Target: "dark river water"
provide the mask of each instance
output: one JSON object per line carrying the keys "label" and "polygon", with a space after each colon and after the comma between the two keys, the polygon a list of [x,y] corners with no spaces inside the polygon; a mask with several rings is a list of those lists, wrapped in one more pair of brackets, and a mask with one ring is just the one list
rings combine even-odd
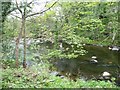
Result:
{"label": "dark river water", "polygon": [[[80,55],[79,57],[71,59],[66,59],[64,58],[55,60],[54,62],[53,60],[53,65],[57,68],[57,72],[61,73],[60,74],[65,76],[69,74],[73,79],[77,77],[78,78],[87,79],[100,78],[98,77],[102,76],[103,72],[109,72],[113,77],[117,77],[120,76],[120,47],[116,47],[116,46],[111,47],[111,48],[107,46],[95,45],[83,45],[83,50],[84,48],[87,52],[86,54],[82,56]],[[46,46],[52,49],[54,48],[52,47],[54,47],[52,43],[48,42],[44,43],[40,43],[42,44],[38,43],[39,47],[40,46],[39,50],[40,49],[38,53],[42,53],[46,51]],[[65,45],[63,44],[64,49],[65,47],[69,47],[69,46],[65,44]],[[96,58],[93,58],[94,57]]]}
{"label": "dark river water", "polygon": [[[64,76],[67,73],[71,74],[74,78],[74,76],[79,77],[83,77],[87,79],[96,78],[97,78],[102,75],[103,72],[109,72],[113,77],[117,77],[117,76],[120,72],[120,54],[119,50],[111,50],[107,47],[103,46],[91,45],[85,45],[84,48],[87,52],[88,53],[82,56],[77,57],[79,58],[69,59],[65,59],[57,60],[55,63],[55,67],[57,67],[57,70],[63,74]],[[92,58],[95,57],[95,59]]]}

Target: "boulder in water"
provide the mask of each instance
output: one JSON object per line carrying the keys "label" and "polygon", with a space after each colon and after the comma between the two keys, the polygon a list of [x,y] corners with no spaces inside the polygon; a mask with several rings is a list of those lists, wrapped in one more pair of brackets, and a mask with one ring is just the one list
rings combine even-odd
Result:
{"label": "boulder in water", "polygon": [[115,46],[111,49],[114,51],[118,51],[120,48],[116,46]]}
{"label": "boulder in water", "polygon": [[111,78],[111,74],[110,73],[105,71],[105,73],[104,71],[102,75],[105,81],[106,81],[110,80],[108,81],[112,82]]}
{"label": "boulder in water", "polygon": [[92,58],[90,61],[90,63],[98,63],[97,58],[96,56],[92,56],[91,58]]}
{"label": "boulder in water", "polygon": [[106,71],[102,73],[102,76],[101,74],[97,80],[101,80],[108,81],[112,82],[111,78],[111,74],[108,72]]}
{"label": "boulder in water", "polygon": [[111,46],[107,49],[114,51],[119,51],[120,49],[120,47],[115,46]]}
{"label": "boulder in water", "polygon": [[90,57],[93,59],[97,59],[97,57],[95,56]]}
{"label": "boulder in water", "polygon": [[94,59],[92,59],[91,61],[90,59],[90,63],[98,63],[98,61]]}
{"label": "boulder in water", "polygon": [[112,75],[110,73],[105,71],[106,72],[103,72],[102,76],[104,77],[108,77]]}
{"label": "boulder in water", "polygon": [[59,72],[55,71],[54,71],[50,73],[50,75],[59,76],[61,76]]}

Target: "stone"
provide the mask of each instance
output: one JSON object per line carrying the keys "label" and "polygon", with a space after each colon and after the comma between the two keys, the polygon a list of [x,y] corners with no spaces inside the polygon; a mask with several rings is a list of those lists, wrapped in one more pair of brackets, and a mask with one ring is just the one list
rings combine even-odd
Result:
{"label": "stone", "polygon": [[120,49],[116,46],[115,46],[111,49],[114,51],[118,51]]}
{"label": "stone", "polygon": [[50,73],[51,75],[58,76],[59,74],[59,72],[54,71]]}
{"label": "stone", "polygon": [[98,63],[98,61],[94,59],[89,61],[91,62],[89,63]]}
{"label": "stone", "polygon": [[94,59],[98,58],[95,56],[90,57],[93,59]]}
{"label": "stone", "polygon": [[108,49],[114,51],[119,51],[120,49],[120,47],[114,46],[113,47],[109,47]]}
{"label": "stone", "polygon": [[110,73],[105,71],[106,72],[103,72],[102,76],[105,77],[110,77],[112,75]]}
{"label": "stone", "polygon": [[61,76],[59,77],[64,78],[66,76]]}

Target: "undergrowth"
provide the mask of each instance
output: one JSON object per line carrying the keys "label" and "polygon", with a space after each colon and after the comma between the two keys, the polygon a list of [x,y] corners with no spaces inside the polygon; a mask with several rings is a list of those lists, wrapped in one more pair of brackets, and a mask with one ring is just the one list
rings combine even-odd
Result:
{"label": "undergrowth", "polygon": [[78,78],[76,82],[67,78],[67,77],[62,78],[58,76],[52,75],[50,74],[49,65],[50,64],[37,64],[39,65],[35,65],[31,67],[25,69],[21,67],[19,68],[9,68],[9,67],[5,69],[2,69],[2,73],[1,71],[2,77],[2,84],[1,82],[2,88],[115,88],[117,89],[118,87],[114,85],[114,84],[110,82],[100,81],[90,80],[86,81],[79,79]]}

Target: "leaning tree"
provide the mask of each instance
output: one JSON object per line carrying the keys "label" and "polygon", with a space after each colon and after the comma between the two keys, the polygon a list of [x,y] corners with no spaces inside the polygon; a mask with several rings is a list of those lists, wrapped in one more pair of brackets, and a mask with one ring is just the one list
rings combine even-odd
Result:
{"label": "leaning tree", "polygon": [[[18,0],[16,0],[15,4],[17,9],[19,12],[21,16],[22,17],[15,16],[21,19],[21,26],[18,37],[17,36],[16,43],[15,53],[16,59],[16,67],[18,67],[19,63],[18,58],[19,60],[19,47],[18,47],[21,36],[22,38],[22,33],[23,31],[24,43],[24,55],[23,64],[23,68],[26,68],[27,67],[26,62],[26,33],[25,26],[27,18],[37,15],[43,14],[45,12],[51,9],[57,2],[56,0],[50,7],[49,7],[44,10],[42,10],[39,12],[34,12],[34,13],[30,10],[32,9],[31,4],[35,3],[34,2],[34,0],[32,0],[32,1],[28,3],[29,2],[25,2],[21,3],[21,5],[19,6],[18,2],[16,1]],[[21,9],[20,6],[21,6],[23,7]],[[45,5],[46,7],[47,2]]]}

